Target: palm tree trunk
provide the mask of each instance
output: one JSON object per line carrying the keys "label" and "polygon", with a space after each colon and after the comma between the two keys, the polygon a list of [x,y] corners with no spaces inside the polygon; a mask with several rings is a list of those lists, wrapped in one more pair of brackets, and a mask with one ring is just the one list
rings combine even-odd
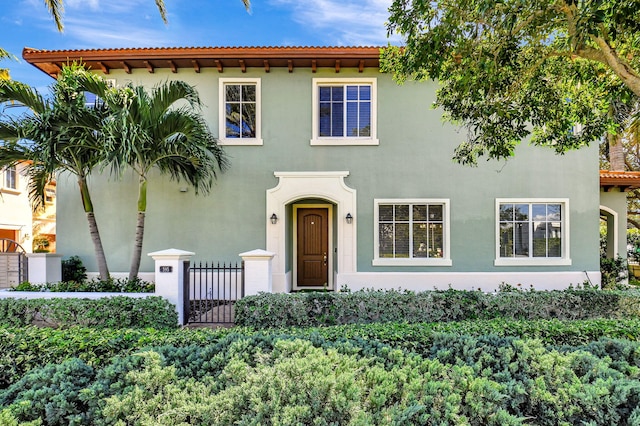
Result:
{"label": "palm tree trunk", "polygon": [[609,146],[609,163],[611,171],[625,171],[625,158],[624,147],[622,142],[623,136],[622,131],[617,134],[609,134],[607,135]]}
{"label": "palm tree trunk", "polygon": [[137,214],[137,218],[136,233],[133,252],[130,269],[129,276],[129,280],[135,279],[138,275],[140,264],[142,251],[142,247],[144,232],[145,212],[139,211]]}
{"label": "palm tree trunk", "polygon": [[139,186],[138,208],[136,229],[134,245],[129,275],[129,280],[133,280],[138,276],[141,258],[144,232],[146,209],[146,202],[147,182],[145,178],[141,176]]}
{"label": "palm tree trunk", "polygon": [[101,280],[108,280],[110,276],[104,251],[102,244],[100,235],[91,199],[85,177],[83,176],[78,176],[78,182],[83,205],[89,226],[89,230],[92,241],[94,245],[94,249],[100,277]]}

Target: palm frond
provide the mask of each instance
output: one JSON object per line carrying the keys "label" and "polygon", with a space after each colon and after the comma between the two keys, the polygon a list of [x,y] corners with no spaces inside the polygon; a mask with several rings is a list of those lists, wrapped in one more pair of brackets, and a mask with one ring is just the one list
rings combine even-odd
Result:
{"label": "palm frond", "polygon": [[43,114],[47,107],[47,102],[37,91],[26,84],[11,80],[2,80],[0,83],[0,103],[7,102],[15,102],[30,109],[32,111],[37,114]]}
{"label": "palm frond", "polygon": [[185,82],[177,80],[173,80],[155,86],[152,90],[150,97],[151,116],[156,117],[160,117],[174,105],[180,101],[187,101],[190,107],[195,110],[201,108],[201,102],[198,93],[194,87]]}
{"label": "palm frond", "polygon": [[58,31],[63,32],[64,26],[62,20],[62,16],[64,12],[64,9],[62,0],[44,0],[45,4],[53,18],[56,25]]}
{"label": "palm frond", "polygon": [[167,11],[163,0],[155,0],[158,10],[163,21],[166,25],[168,23],[167,16]]}
{"label": "palm frond", "polygon": [[16,56],[5,50],[0,47],[0,60],[5,59],[9,59],[16,60],[17,62],[18,58]]}

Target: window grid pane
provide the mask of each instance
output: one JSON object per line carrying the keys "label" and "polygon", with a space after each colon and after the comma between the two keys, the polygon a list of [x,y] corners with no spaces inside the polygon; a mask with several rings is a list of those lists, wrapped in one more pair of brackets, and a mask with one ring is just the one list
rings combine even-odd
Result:
{"label": "window grid pane", "polygon": [[371,133],[371,88],[370,84],[360,85],[319,86],[319,137],[369,137]]}
{"label": "window grid pane", "polygon": [[8,167],[5,171],[5,187],[11,189],[17,189],[17,171],[15,166],[11,166],[13,167]]}
{"label": "window grid pane", "polygon": [[256,138],[256,133],[257,117],[256,84],[251,83],[249,84],[225,84],[225,102],[226,124],[225,134],[226,138]]}
{"label": "window grid pane", "polygon": [[504,203],[499,206],[500,225],[499,238],[500,242],[499,257],[515,257],[538,258],[562,257],[562,204],[556,203],[542,203],[514,204]]}
{"label": "window grid pane", "polygon": [[412,259],[423,258],[443,258],[446,254],[444,250],[444,205],[440,204],[379,204],[378,209],[378,219],[379,225],[378,236],[379,240],[378,257],[383,258],[408,258]]}

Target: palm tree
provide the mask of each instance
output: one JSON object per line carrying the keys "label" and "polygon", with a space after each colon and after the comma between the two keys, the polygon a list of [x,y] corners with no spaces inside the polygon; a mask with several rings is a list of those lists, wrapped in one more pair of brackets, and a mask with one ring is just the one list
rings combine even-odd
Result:
{"label": "palm tree", "polygon": [[110,104],[110,108],[116,112],[105,128],[109,141],[109,155],[107,162],[117,171],[121,172],[128,167],[134,171],[139,180],[135,239],[129,275],[129,279],[135,279],[138,275],[142,250],[147,203],[148,176],[152,169],[157,169],[162,174],[169,175],[172,180],[185,181],[195,189],[195,193],[208,193],[219,171],[223,171],[229,166],[226,157],[216,138],[211,133],[200,112],[201,102],[196,89],[183,81],[168,81],[154,87],[150,93],[142,86],[120,88],[119,97],[105,96],[104,88],[88,82],[85,87]]}
{"label": "palm tree", "polygon": [[78,77],[93,81],[95,85],[107,85],[102,79],[89,73],[79,66],[63,67],[56,83],[52,87],[52,98],[46,99],[28,85],[14,81],[0,81],[0,102],[13,102],[20,106],[27,108],[27,112],[17,117],[8,116],[0,118],[0,139],[6,140],[0,147],[0,168],[27,162],[27,172],[30,180],[29,191],[34,209],[39,209],[44,201],[45,186],[57,173],[66,172],[76,176],[84,210],[88,221],[91,238],[93,242],[99,271],[101,279],[108,279],[109,273],[87,181],[89,174],[104,158],[104,146],[100,128],[109,115],[106,106],[99,105],[92,107],[86,105],[84,95]]}

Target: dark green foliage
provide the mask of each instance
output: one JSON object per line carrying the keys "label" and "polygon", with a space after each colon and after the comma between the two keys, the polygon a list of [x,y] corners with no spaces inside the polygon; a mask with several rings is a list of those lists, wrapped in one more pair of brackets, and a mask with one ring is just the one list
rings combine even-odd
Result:
{"label": "dark green foliage", "polygon": [[296,326],[310,326],[397,321],[415,322],[438,322],[501,318],[522,319],[554,319],[571,320],[597,318],[634,318],[640,316],[640,292],[606,292],[590,289],[571,289],[563,291],[505,291],[494,294],[488,294],[478,291],[430,291],[418,293],[403,291],[360,291],[349,293],[324,293],[263,294],[243,298],[236,303],[235,312],[236,324],[258,328]]}
{"label": "dark green foliage", "polygon": [[[637,425],[640,400],[639,362],[640,343],[607,339],[576,347],[547,348],[541,341],[491,335],[478,336],[432,333],[429,344],[422,353],[401,350],[377,341],[372,330],[370,338],[344,337],[335,339],[322,336],[324,328],[310,332],[306,339],[284,333],[184,332],[192,337],[200,335],[217,336],[212,342],[183,346],[167,345],[110,358],[98,364],[75,359],[35,368],[0,394],[1,419],[24,422],[40,419],[46,424],[146,424],[163,425],[186,424],[378,424],[437,425],[441,424],[504,425],[534,424],[539,425]],[[154,334],[158,341],[170,339],[168,334]]]}
{"label": "dark green foliage", "polygon": [[32,284],[28,282],[24,282],[15,287],[13,291],[39,291],[62,292],[112,292],[135,293],[153,293],[155,289],[155,284],[144,281],[136,277],[132,280],[126,279],[117,279],[111,278],[107,280],[73,281],[63,281],[54,283],[36,284]]}
{"label": "dark green foliage", "polygon": [[78,256],[72,256],[68,259],[62,259],[62,281],[66,282],[73,281],[79,283],[85,281],[87,277],[86,272],[86,268],[83,264],[81,260]]}
{"label": "dark green foliage", "polygon": [[0,406],[4,406],[15,402],[12,407],[12,414],[21,419],[35,420],[39,418],[49,425],[90,424],[88,405],[80,399],[80,392],[91,385],[95,376],[94,369],[78,359],[71,359],[59,365],[50,364],[26,374],[22,379],[0,394]]}
{"label": "dark green foliage", "polygon": [[[93,366],[105,365],[114,356],[131,354],[146,347],[168,348],[159,350],[166,358],[178,360],[173,362],[184,377],[199,377],[206,372],[210,373],[216,369],[212,351],[222,353],[228,351],[229,341],[237,342],[240,336],[254,336],[253,330],[244,328],[222,329],[217,330],[201,329],[158,330],[154,329],[97,329],[74,327],[67,329],[31,327],[18,328],[0,327],[0,389],[7,387],[33,368],[50,363],[58,364],[69,358],[76,357]],[[382,345],[421,354],[428,354],[434,343],[434,336],[442,334],[478,336],[489,334],[505,337],[514,336],[525,339],[534,338],[546,345],[561,348],[581,347],[602,338],[640,340],[640,320],[607,320],[603,319],[580,321],[539,320],[535,321],[494,319],[489,321],[472,321],[437,323],[380,323],[313,328],[297,328],[262,330],[260,336],[287,336],[309,340],[317,346],[322,346],[327,342],[351,342],[354,354]],[[620,358],[631,365],[638,365],[635,342],[628,342],[628,345],[615,351],[609,348],[606,354],[600,346],[588,350],[600,357],[609,356],[615,362]],[[252,344],[263,349],[267,343],[254,339]],[[230,340],[224,340],[230,334],[237,336]],[[613,340],[618,345],[625,341]],[[614,351],[624,355],[614,356]]]}
{"label": "dark green foliage", "polygon": [[619,287],[622,281],[626,279],[628,275],[627,264],[626,260],[619,256],[616,258],[609,258],[600,256],[600,268],[602,276],[602,289],[615,289]]}
{"label": "dark green foliage", "polygon": [[177,314],[173,305],[161,297],[134,298],[121,296],[96,299],[62,299],[58,298],[50,299],[0,299],[0,325],[21,326],[36,324],[60,327],[67,327],[75,325],[103,328],[153,327],[158,328],[175,328],[177,324]]}

